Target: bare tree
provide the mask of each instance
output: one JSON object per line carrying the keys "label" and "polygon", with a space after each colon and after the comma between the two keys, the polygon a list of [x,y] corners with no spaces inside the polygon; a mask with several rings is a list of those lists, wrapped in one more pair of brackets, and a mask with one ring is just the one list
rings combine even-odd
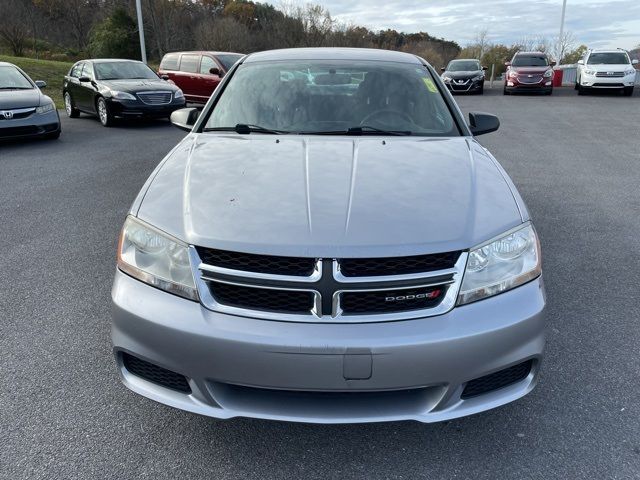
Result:
{"label": "bare tree", "polygon": [[474,45],[477,50],[477,56],[473,58],[481,59],[490,47],[491,45],[488,34],[488,30],[484,29],[477,32],[474,41]]}
{"label": "bare tree", "polygon": [[249,30],[246,26],[234,19],[229,17],[223,17],[218,19],[207,19],[203,21],[196,27],[195,36],[196,44],[197,48],[204,50],[219,50],[241,52],[249,51],[251,47],[251,36]]}
{"label": "bare tree", "polygon": [[30,34],[32,24],[29,6],[32,3],[28,0],[2,0],[0,3],[0,18],[2,18],[2,22],[0,22],[0,37],[6,42],[14,56],[23,56]]}
{"label": "bare tree", "polygon": [[559,64],[564,60],[566,54],[571,51],[575,48],[576,42],[574,35],[570,31],[566,31],[562,36],[555,39],[555,51],[557,56],[557,60]]}

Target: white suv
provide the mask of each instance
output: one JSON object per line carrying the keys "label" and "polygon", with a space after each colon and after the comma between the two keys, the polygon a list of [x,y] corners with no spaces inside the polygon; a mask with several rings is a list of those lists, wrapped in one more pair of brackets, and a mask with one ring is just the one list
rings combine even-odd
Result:
{"label": "white suv", "polygon": [[633,65],[638,64],[638,60],[631,61],[627,52],[621,48],[614,50],[590,50],[585,54],[584,58],[578,61],[578,68],[575,88],[582,96],[588,89],[619,89],[623,91],[625,96],[631,96],[633,92],[636,75],[636,70]]}

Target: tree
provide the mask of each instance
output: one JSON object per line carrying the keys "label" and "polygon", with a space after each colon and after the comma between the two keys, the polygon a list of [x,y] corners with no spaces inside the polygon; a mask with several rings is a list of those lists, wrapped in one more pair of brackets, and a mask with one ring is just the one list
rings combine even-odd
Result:
{"label": "tree", "polygon": [[23,56],[29,37],[31,28],[30,1],[16,0],[2,0],[0,3],[0,17],[2,20],[0,23],[0,37],[9,47],[14,56]]}
{"label": "tree", "polygon": [[111,15],[95,26],[91,33],[91,38],[89,46],[92,56],[101,57],[138,58],[140,54],[139,42],[136,23],[124,8],[116,8]]}
{"label": "tree", "polygon": [[589,48],[585,45],[581,45],[570,52],[566,53],[561,60],[561,64],[575,64],[579,60],[584,57],[584,55]]}
{"label": "tree", "polygon": [[36,4],[47,13],[51,20],[67,27],[67,31],[73,38],[75,47],[80,51],[85,51],[89,40],[89,34],[100,10],[101,4],[101,0],[34,0]]}
{"label": "tree", "polygon": [[559,64],[566,63],[576,63],[574,62],[567,62],[564,57],[566,53],[571,51],[574,47],[576,42],[574,36],[571,32],[567,31],[562,36],[555,39],[555,50]]}
{"label": "tree", "polygon": [[237,52],[245,52],[250,50],[251,46],[251,36],[248,27],[234,18],[226,16],[215,20],[211,19],[207,19],[201,22],[196,29],[195,38],[197,48],[204,50],[219,50]]}

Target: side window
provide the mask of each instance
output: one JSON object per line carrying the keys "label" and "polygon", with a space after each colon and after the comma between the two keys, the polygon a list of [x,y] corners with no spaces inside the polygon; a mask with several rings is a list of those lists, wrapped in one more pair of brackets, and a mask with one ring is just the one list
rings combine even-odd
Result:
{"label": "side window", "polygon": [[202,74],[207,74],[211,73],[209,72],[211,68],[219,68],[215,61],[210,57],[206,56],[203,56],[201,61],[200,72]]}
{"label": "side window", "polygon": [[90,63],[85,63],[83,67],[81,76],[85,76],[90,78],[93,79],[94,77],[93,73],[93,69]]}
{"label": "side window", "polygon": [[179,69],[179,54],[171,53],[173,54],[167,54],[164,56],[160,65],[160,70],[166,70],[175,71]]}
{"label": "side window", "polygon": [[198,71],[200,60],[200,55],[185,54],[181,56],[180,70],[184,72],[193,73],[197,73]]}
{"label": "side window", "polygon": [[75,65],[72,68],[69,75],[72,77],[77,78],[81,77],[82,68],[84,64],[80,62]]}

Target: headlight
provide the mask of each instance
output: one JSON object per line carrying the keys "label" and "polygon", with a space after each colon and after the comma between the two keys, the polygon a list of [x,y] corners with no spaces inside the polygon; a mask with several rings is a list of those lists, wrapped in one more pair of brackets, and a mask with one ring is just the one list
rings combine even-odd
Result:
{"label": "headlight", "polygon": [[471,80],[476,81],[480,81],[484,80],[484,75],[479,75],[475,77]]}
{"label": "headlight", "polygon": [[188,246],[184,243],[153,227],[129,215],[126,220],[121,233],[118,248],[117,262],[120,270],[141,281],[165,291],[193,300],[199,300],[190,264]]}
{"label": "headlight", "polygon": [[585,72],[584,73],[588,75],[595,75],[596,73],[596,71],[594,70],[585,70]]}
{"label": "headlight", "polygon": [[174,92],[174,99],[179,99],[184,98],[183,90],[179,89]]}
{"label": "headlight", "polygon": [[136,100],[136,98],[134,95],[124,92],[117,91],[113,91],[112,93],[112,97],[116,99],[125,100]]}
{"label": "headlight", "polygon": [[625,73],[625,77],[627,75],[630,75],[635,74],[636,70],[632,68],[632,69],[627,70],[623,73]]}
{"label": "headlight", "polygon": [[448,76],[443,76],[442,78],[443,82],[447,83],[451,82],[452,78]]}
{"label": "headlight", "polygon": [[546,72],[545,70],[544,77],[548,78],[553,76],[553,70],[547,70]]}
{"label": "headlight", "polygon": [[508,76],[513,78],[517,77],[517,72],[512,70],[510,72],[509,70]]}
{"label": "headlight", "polygon": [[51,102],[44,105],[36,107],[36,112],[39,114],[43,114],[54,110],[55,106],[53,102]]}
{"label": "headlight", "polygon": [[469,255],[465,272],[457,303],[461,305],[498,294],[521,285],[541,275],[541,260],[539,243],[535,230],[530,223],[518,229],[510,232],[496,240],[472,250]]}

